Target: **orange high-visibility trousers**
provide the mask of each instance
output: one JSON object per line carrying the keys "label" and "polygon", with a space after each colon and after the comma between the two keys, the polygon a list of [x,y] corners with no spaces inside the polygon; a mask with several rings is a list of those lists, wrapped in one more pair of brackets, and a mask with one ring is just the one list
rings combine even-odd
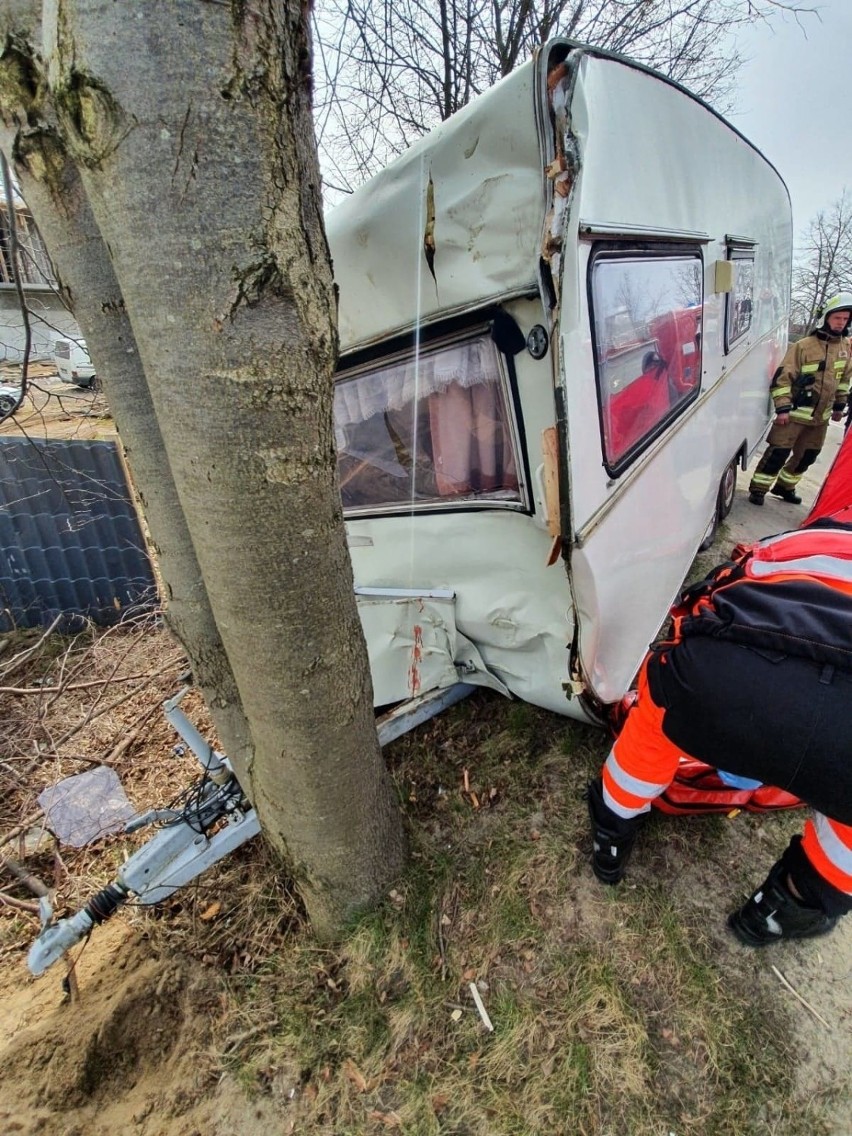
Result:
{"label": "orange high-visibility trousers", "polygon": [[[668,738],[664,731],[665,710],[653,701],[647,674],[650,654],[640,669],[637,701],[628,714],[625,724],[603,766],[603,794],[606,805],[621,819],[630,819],[650,810],[652,800],[662,794],[674,778],[681,756],[691,757]],[[852,826],[841,823],[815,810],[804,828],[802,851],[818,875],[839,892],[852,897]]]}

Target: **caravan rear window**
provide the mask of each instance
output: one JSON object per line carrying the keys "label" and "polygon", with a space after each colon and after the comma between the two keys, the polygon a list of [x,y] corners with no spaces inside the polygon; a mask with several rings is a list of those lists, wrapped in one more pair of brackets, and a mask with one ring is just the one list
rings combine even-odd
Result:
{"label": "caravan rear window", "polygon": [[519,461],[507,388],[496,347],[489,337],[481,336],[461,342],[421,350],[337,379],[334,401],[334,422],[342,500],[346,513],[442,505],[478,504],[521,505],[522,501],[518,475]]}
{"label": "caravan rear window", "polygon": [[593,259],[591,269],[591,296],[603,448],[606,468],[613,476],[623,471],[699,391],[701,375],[702,287],[702,261],[699,254],[614,254],[607,250]]}
{"label": "caravan rear window", "polygon": [[725,348],[726,352],[730,351],[733,345],[750,330],[752,319],[754,283],[755,254],[753,247],[735,246],[729,248],[728,256],[735,266],[733,289],[726,297]]}

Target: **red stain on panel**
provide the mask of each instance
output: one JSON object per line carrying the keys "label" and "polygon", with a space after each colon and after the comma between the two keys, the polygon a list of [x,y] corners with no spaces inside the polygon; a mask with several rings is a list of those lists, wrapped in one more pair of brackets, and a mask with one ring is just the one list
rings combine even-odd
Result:
{"label": "red stain on panel", "polygon": [[419,693],[421,684],[420,671],[420,665],[422,658],[422,627],[418,625],[414,625],[413,632],[412,661],[408,671],[408,684],[411,697],[416,697]]}

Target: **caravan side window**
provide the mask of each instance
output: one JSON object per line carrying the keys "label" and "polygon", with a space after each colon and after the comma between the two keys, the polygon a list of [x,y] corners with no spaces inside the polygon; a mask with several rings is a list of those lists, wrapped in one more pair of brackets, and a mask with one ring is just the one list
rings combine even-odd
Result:
{"label": "caravan side window", "polygon": [[342,501],[347,513],[441,505],[478,504],[522,505],[518,474],[519,463],[508,394],[497,350],[489,337],[481,336],[462,342],[429,348],[339,378],[335,386],[334,421]]}
{"label": "caravan side window", "polygon": [[752,321],[755,261],[754,246],[729,246],[728,257],[734,264],[734,279],[733,290],[726,295],[725,339],[725,352],[729,352],[734,344],[749,331]]}
{"label": "caravan side window", "polygon": [[698,393],[701,378],[702,288],[702,260],[698,252],[656,254],[605,251],[592,258],[590,285],[603,449],[606,468],[614,476],[622,472],[634,459]]}

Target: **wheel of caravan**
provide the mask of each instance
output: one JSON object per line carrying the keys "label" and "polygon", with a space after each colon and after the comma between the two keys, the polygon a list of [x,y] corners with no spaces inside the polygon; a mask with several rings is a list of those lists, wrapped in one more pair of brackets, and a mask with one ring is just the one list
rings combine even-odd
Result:
{"label": "wheel of caravan", "polygon": [[723,521],[730,513],[734,500],[739,462],[738,458],[734,458],[725,469],[719,487],[717,501],[717,521]]}
{"label": "wheel of caravan", "polygon": [[718,531],[719,523],[718,511],[715,511],[703,538],[698,548],[698,552],[703,552],[710,548],[714,541]]}

